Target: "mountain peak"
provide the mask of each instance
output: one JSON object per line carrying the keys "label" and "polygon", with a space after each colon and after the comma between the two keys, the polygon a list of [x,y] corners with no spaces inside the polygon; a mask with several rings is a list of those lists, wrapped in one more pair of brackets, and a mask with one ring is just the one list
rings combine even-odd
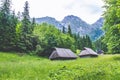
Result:
{"label": "mountain peak", "polygon": [[83,35],[87,35],[86,34],[84,30],[87,30],[89,27],[88,28],[89,24],[88,24],[84,21],[78,17],[73,15],[69,15],[65,17],[64,18],[61,23],[67,28],[69,23],[70,27],[71,25],[72,31],[73,33],[77,33],[80,32],[82,36]]}
{"label": "mountain peak", "polygon": [[72,20],[70,19],[74,20],[73,19],[77,21],[85,22],[86,23],[85,21],[84,21],[80,18],[74,15],[67,15],[69,16],[65,16],[63,20],[66,19]]}
{"label": "mountain peak", "polygon": [[103,32],[101,28],[103,24],[103,18],[101,18],[95,22],[95,23],[91,25],[87,23],[80,18],[76,16],[72,15],[67,15],[69,16],[65,16],[63,20],[61,22],[56,20],[57,19],[48,16],[40,18],[36,18],[36,22],[40,24],[45,22],[46,23],[54,25],[55,27],[61,30],[62,30],[63,26],[67,29],[68,27],[68,25],[70,25],[72,32],[73,33],[77,33],[75,34],[79,33],[81,35],[89,35],[93,41],[94,40],[96,39],[103,34]]}

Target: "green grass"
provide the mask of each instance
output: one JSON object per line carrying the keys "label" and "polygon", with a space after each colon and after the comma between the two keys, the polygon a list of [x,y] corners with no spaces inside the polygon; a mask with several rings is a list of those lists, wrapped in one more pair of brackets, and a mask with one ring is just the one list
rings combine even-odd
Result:
{"label": "green grass", "polygon": [[120,78],[120,55],[106,55],[100,56],[97,58],[79,58],[76,60],[64,60],[52,61],[48,59],[43,58],[35,56],[23,55],[25,56],[19,56],[14,53],[10,53],[0,52],[0,80],[119,80]]}

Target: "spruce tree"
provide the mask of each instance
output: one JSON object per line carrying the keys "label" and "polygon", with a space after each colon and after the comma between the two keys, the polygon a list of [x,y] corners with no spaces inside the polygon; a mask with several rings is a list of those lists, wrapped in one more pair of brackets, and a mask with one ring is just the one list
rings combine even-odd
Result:
{"label": "spruce tree", "polygon": [[31,32],[30,30],[31,34],[33,30],[36,25],[35,18],[33,18],[32,21],[31,26],[31,30],[30,28]]}
{"label": "spruce tree", "polygon": [[75,41],[74,46],[75,44],[75,49],[78,49],[78,39],[77,34],[73,34],[73,37]]}
{"label": "spruce tree", "polygon": [[[32,37],[33,26],[30,20],[29,11],[29,5],[27,0],[25,3],[24,12],[22,14],[23,19],[21,21],[21,26],[20,30],[21,28],[21,33],[19,38],[18,45],[17,47],[20,52],[28,52],[33,50],[33,35]],[[33,22],[33,24],[34,24],[34,23]]]}
{"label": "spruce tree", "polygon": [[92,42],[89,36],[87,34],[86,36],[86,47],[92,48]]}
{"label": "spruce tree", "polygon": [[62,32],[65,33],[65,27],[63,25],[63,28]]}
{"label": "spruce tree", "polygon": [[68,28],[68,33],[72,38],[72,33],[71,28],[69,23]]}
{"label": "spruce tree", "polygon": [[29,13],[29,5],[27,0],[25,3],[24,11],[22,17],[23,15],[22,25],[22,29],[23,35],[30,34],[31,34],[31,25]]}
{"label": "spruce tree", "polygon": [[11,9],[11,0],[1,0],[0,15],[0,49],[2,50],[6,50],[4,51],[9,50],[11,50],[15,44],[14,43],[16,32],[16,27],[17,19],[14,13],[15,12],[11,13],[12,12]]}
{"label": "spruce tree", "polygon": [[102,51],[107,52],[108,51],[107,46],[103,41],[104,37],[103,35],[102,37],[101,37],[98,39],[93,43],[94,45],[94,49],[97,50],[104,50]]}

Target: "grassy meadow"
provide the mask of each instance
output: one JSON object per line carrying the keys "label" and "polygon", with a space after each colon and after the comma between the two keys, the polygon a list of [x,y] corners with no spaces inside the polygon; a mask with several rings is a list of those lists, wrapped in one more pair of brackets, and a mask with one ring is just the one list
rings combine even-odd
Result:
{"label": "grassy meadow", "polygon": [[102,55],[97,58],[79,58],[75,60],[58,60],[52,61],[48,59],[43,58],[35,56],[26,55],[22,56],[16,55],[16,53],[10,53],[0,52],[0,80],[119,80],[120,78],[120,55]]}

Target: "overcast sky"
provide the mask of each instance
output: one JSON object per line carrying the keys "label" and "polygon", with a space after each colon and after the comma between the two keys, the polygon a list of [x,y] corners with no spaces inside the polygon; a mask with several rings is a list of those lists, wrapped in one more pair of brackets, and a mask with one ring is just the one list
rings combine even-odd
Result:
{"label": "overcast sky", "polygon": [[[103,0],[27,0],[29,2],[30,12],[30,16],[33,17],[43,17],[47,16],[56,18],[56,20],[61,21],[65,16],[70,15],[74,15],[79,17],[83,20],[90,24],[94,23],[94,22],[100,18],[103,13],[103,9],[102,6],[104,5],[102,1]],[[12,5],[13,7],[11,8],[15,9],[16,12],[20,11],[21,13],[23,10],[24,4],[26,0],[16,0],[12,0]]]}

